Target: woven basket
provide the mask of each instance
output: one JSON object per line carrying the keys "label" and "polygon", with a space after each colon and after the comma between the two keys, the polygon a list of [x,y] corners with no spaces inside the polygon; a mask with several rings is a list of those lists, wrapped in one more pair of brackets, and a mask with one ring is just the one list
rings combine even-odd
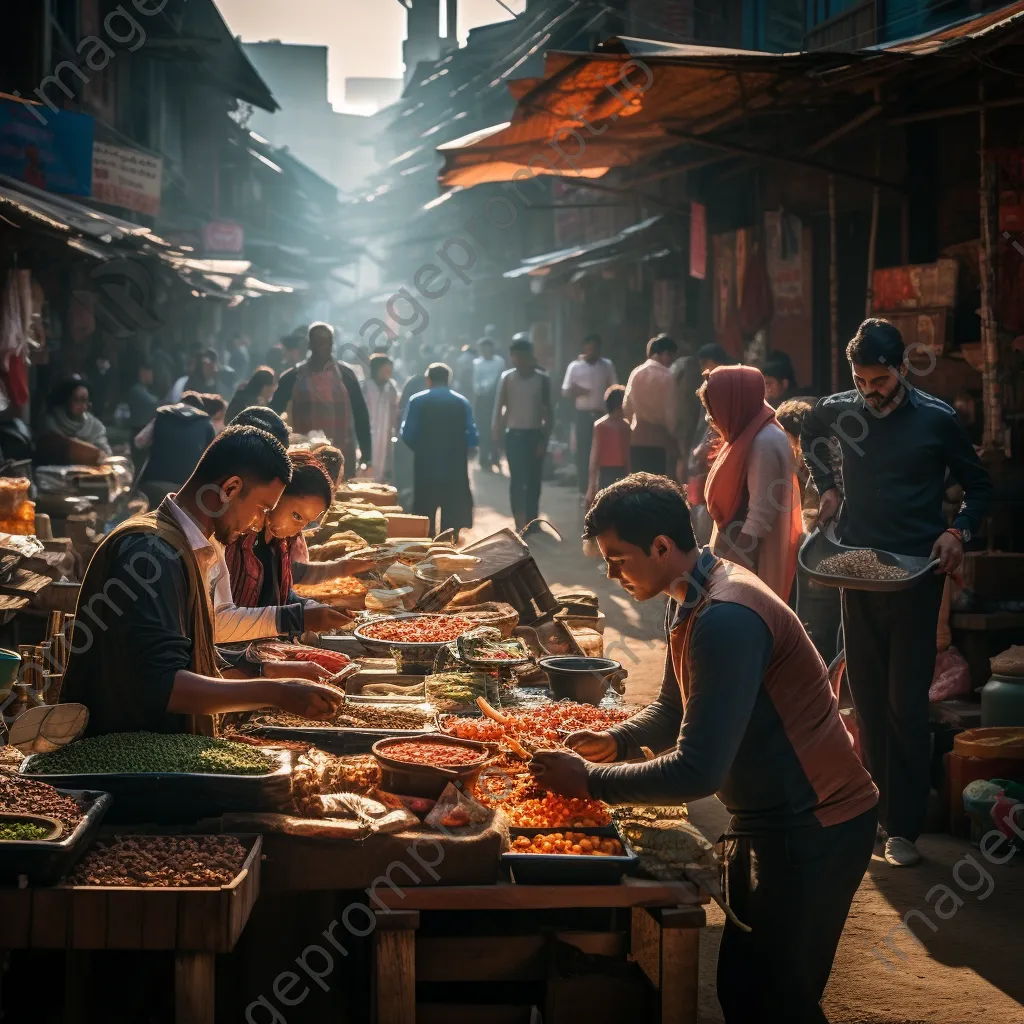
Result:
{"label": "woven basket", "polygon": [[510,604],[498,602],[487,602],[457,609],[459,615],[471,620],[478,626],[489,626],[499,629],[503,638],[510,639],[519,621],[519,615]]}

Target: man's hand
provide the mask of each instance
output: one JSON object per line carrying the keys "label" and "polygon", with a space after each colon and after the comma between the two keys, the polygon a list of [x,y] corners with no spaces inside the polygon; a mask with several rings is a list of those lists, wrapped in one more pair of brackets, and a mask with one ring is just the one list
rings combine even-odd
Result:
{"label": "man's hand", "polygon": [[309,719],[321,721],[330,720],[336,716],[344,699],[344,693],[333,686],[300,679],[284,679],[274,682],[274,705],[281,710]]}
{"label": "man's hand", "polygon": [[565,739],[565,744],[588,761],[596,763],[610,763],[618,760],[618,745],[614,737],[608,732],[595,732],[583,730],[571,734]]}
{"label": "man's hand", "polygon": [[320,632],[325,632],[343,627],[352,621],[353,616],[347,612],[327,606],[317,606],[310,608],[306,608],[304,612],[304,626],[307,631]]}
{"label": "man's hand", "polygon": [[963,549],[962,542],[953,533],[945,532],[935,541],[929,559],[938,559],[939,563],[936,570],[937,574],[953,575],[960,571],[963,560]]}
{"label": "man's hand", "polygon": [[314,662],[282,661],[270,661],[263,664],[263,674],[265,678],[276,679],[300,679],[312,682],[321,682],[330,678],[331,673]]}
{"label": "man's hand", "polygon": [[818,515],[818,521],[819,525],[823,526],[832,521],[838,512],[840,503],[840,498],[837,488],[834,487],[827,490],[820,495]]}
{"label": "man's hand", "polygon": [[530,765],[530,770],[542,787],[557,794],[568,797],[583,798],[589,797],[588,776],[584,760],[576,754],[558,751],[542,751],[534,755]]}

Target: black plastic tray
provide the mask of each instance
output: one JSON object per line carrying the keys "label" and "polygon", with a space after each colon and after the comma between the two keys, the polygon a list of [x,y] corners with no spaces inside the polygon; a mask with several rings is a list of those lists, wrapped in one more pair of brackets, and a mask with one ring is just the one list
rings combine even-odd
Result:
{"label": "black plastic tray", "polygon": [[260,726],[252,733],[258,737],[276,741],[307,742],[328,753],[338,755],[369,753],[374,743],[383,738],[399,737],[414,739],[436,734],[436,730],[406,730],[335,728],[310,728],[283,726]]}
{"label": "black plastic tray", "polygon": [[86,813],[73,832],[56,841],[0,841],[0,886],[16,886],[20,875],[27,876],[30,884],[37,886],[53,886],[73,868],[89,845],[112,803],[110,793],[76,789],[60,789],[61,794],[76,799]]}
{"label": "black plastic tray", "polygon": [[608,857],[567,854],[542,854],[506,852],[501,855],[502,864],[510,869],[515,882],[519,884],[541,885],[550,884],[616,884],[623,875],[635,874],[640,860],[627,841],[614,825],[600,827],[578,827],[510,828],[509,833],[512,840],[519,836],[535,836],[569,831],[586,835],[618,839],[625,850],[625,857]]}
{"label": "black plastic tray", "polygon": [[31,755],[21,764],[21,775],[63,789],[102,790],[115,798],[107,819],[113,823],[185,823],[233,812],[277,812],[290,807],[292,759],[291,752],[286,750],[268,750],[264,753],[279,757],[280,768],[268,775],[240,776],[207,773],[99,773],[75,775],[36,774],[32,770],[33,762],[42,755]]}

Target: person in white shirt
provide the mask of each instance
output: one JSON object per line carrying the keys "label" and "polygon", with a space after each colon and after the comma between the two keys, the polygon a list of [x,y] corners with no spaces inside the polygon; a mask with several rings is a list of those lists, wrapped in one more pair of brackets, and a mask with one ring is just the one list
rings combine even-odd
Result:
{"label": "person in white shirt", "polygon": [[487,425],[493,423],[494,405],[499,381],[505,369],[505,360],[495,353],[495,341],[490,337],[483,337],[478,344],[479,355],[473,360],[473,393],[474,417],[481,430],[479,452],[479,465],[484,472],[491,472],[499,463],[499,451],[493,440],[492,430],[487,429]]}
{"label": "person in white shirt", "polygon": [[601,356],[601,337],[594,332],[584,337],[581,355],[569,364],[566,370],[562,387],[562,396],[573,400],[575,408],[574,423],[576,443],[577,484],[581,495],[587,491],[593,428],[594,422],[605,414],[604,395],[608,388],[618,383],[615,367],[610,360]]}
{"label": "person in white shirt", "polygon": [[675,377],[671,368],[678,351],[677,343],[666,334],[659,334],[647,343],[647,360],[632,371],[628,379],[622,410],[631,426],[630,461],[631,471],[664,475],[675,471],[675,420],[676,414]]}

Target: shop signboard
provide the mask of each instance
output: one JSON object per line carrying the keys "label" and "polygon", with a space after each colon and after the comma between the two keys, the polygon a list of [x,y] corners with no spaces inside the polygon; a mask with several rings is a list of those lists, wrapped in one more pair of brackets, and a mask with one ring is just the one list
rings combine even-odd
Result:
{"label": "shop signboard", "polygon": [[159,214],[162,188],[162,158],[148,154],[136,149],[96,142],[93,148],[93,198],[100,202],[155,217]]}
{"label": "shop signboard", "polygon": [[94,117],[70,111],[44,109],[45,118],[33,104],[14,101],[0,100],[0,173],[46,191],[75,196],[90,196],[92,192],[92,165],[94,134]]}

